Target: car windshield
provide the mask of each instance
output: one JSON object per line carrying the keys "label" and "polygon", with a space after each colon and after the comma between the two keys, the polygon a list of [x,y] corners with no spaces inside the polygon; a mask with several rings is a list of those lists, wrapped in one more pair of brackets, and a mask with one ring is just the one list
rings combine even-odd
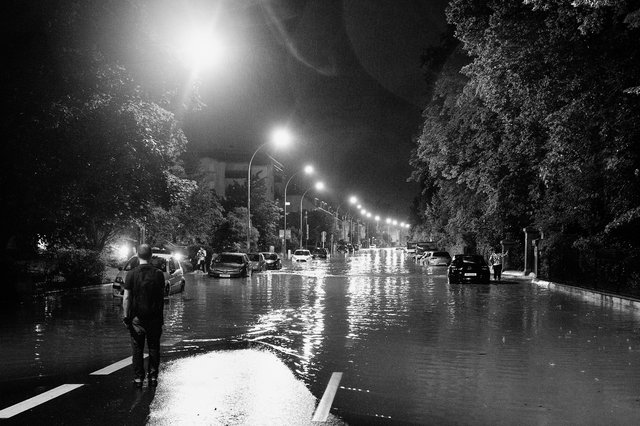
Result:
{"label": "car windshield", "polygon": [[268,254],[264,254],[265,258],[265,259],[270,260],[277,260],[278,258],[277,254],[273,253],[266,253]]}
{"label": "car windshield", "polygon": [[133,269],[139,265],[139,258],[136,256],[134,256],[128,261],[124,269],[125,271],[129,271]]}
{"label": "car windshield", "polygon": [[449,257],[450,255],[446,252],[435,252],[431,255],[434,257]]}
{"label": "car windshield", "polygon": [[297,255],[308,255],[310,254],[308,250],[296,250],[294,254]]}
{"label": "car windshield", "polygon": [[250,260],[253,261],[259,261],[260,259],[260,258],[259,254],[250,254],[248,255]]}
{"label": "car windshield", "polygon": [[241,264],[243,263],[243,259],[241,255],[221,254],[223,255],[219,255],[216,259],[216,263],[232,263]]}
{"label": "car windshield", "polygon": [[150,259],[150,264],[162,271],[166,271],[166,265],[167,261],[166,259],[161,257],[153,256],[151,260]]}

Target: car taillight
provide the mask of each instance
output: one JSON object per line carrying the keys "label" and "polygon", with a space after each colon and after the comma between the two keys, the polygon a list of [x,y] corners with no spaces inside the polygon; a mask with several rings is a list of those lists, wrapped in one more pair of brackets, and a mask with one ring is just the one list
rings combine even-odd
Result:
{"label": "car taillight", "polygon": [[115,282],[120,283],[122,284],[123,282],[122,277],[116,277],[115,280]]}

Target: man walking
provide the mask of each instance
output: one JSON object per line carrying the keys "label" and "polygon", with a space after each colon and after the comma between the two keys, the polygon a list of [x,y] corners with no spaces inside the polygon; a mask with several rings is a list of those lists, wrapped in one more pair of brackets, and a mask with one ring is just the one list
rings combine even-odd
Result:
{"label": "man walking", "polygon": [[160,337],[162,332],[164,300],[164,277],[161,271],[149,263],[152,256],[151,246],[142,243],[138,250],[139,265],[127,274],[124,285],[123,304],[124,315],[123,320],[130,333],[133,356],[134,384],[138,388],[142,387],[145,376],[143,356],[145,341],[148,347],[149,354],[148,373],[148,386],[157,386],[160,351]]}
{"label": "man walking", "polygon": [[501,277],[503,258],[508,254],[508,250],[506,253],[497,253],[497,250],[494,250],[490,256],[489,261],[493,268],[494,280],[501,281]]}

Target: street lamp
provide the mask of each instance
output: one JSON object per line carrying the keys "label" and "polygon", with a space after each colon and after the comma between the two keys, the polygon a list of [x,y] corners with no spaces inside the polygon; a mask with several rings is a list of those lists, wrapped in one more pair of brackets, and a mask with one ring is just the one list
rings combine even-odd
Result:
{"label": "street lamp", "polygon": [[319,191],[323,189],[325,185],[321,182],[316,182],[316,184],[308,188],[302,195],[300,199],[300,249],[302,249],[303,248],[302,241],[303,240],[302,235],[303,235],[302,226],[303,214],[302,216],[303,201],[304,197],[310,190],[315,188],[315,189]]}
{"label": "street lamp", "polygon": [[303,172],[308,175],[313,174],[314,171],[312,165],[306,165],[303,169],[293,174],[288,180],[285,186],[284,191],[284,223],[283,230],[284,228],[283,249],[283,254],[285,257],[287,252],[286,248],[287,234],[286,236],[287,231],[286,218],[287,212],[286,214],[287,198],[287,189],[289,184],[293,178],[300,173]]}
{"label": "street lamp", "polygon": [[349,198],[350,207],[349,205],[349,217],[350,221],[349,234],[349,240],[350,244],[353,244],[353,216],[351,212],[351,206],[357,204],[357,199],[354,195]]}
{"label": "street lamp", "polygon": [[271,143],[276,147],[282,147],[287,145],[291,142],[292,138],[291,134],[284,128],[279,128],[274,130],[270,140],[264,143],[257,148],[253,154],[249,162],[247,180],[247,252],[251,251],[250,250],[251,216],[250,210],[251,206],[251,168],[253,159],[260,149]]}

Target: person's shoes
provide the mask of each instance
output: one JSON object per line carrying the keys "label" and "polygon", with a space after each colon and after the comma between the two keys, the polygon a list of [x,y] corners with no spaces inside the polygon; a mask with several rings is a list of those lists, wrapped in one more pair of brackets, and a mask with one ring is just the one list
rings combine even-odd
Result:
{"label": "person's shoes", "polygon": [[134,379],[133,383],[136,388],[142,388],[143,382],[143,380],[141,379]]}
{"label": "person's shoes", "polygon": [[158,383],[158,382],[157,378],[150,378],[148,383],[150,387],[157,387]]}

